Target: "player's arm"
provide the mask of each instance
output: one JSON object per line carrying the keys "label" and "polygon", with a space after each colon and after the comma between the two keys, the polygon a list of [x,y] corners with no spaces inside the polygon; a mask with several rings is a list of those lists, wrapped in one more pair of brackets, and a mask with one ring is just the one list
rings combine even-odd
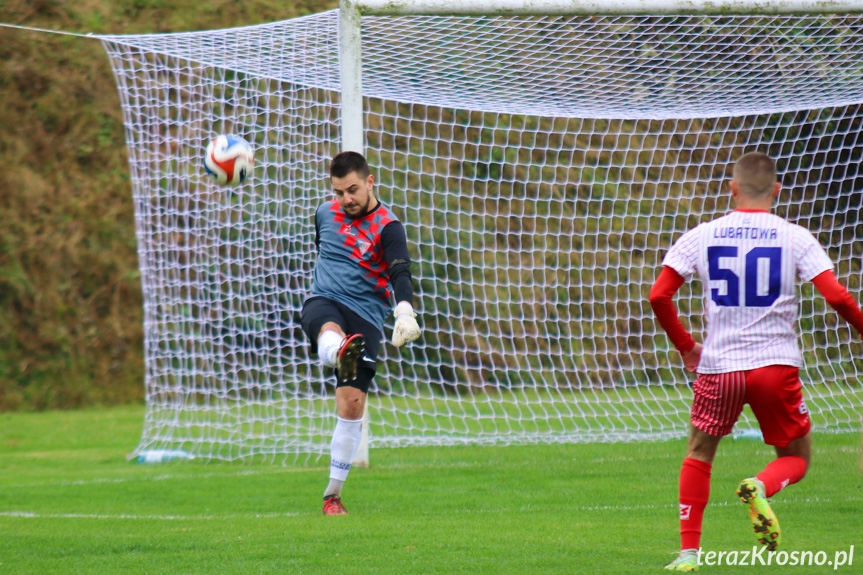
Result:
{"label": "player's arm", "polygon": [[411,262],[407,246],[406,234],[404,228],[400,222],[394,221],[386,225],[381,233],[381,244],[385,261],[387,262],[389,279],[392,286],[397,304],[394,311],[395,323],[393,331],[392,343],[397,347],[416,340],[420,337],[421,331],[416,320],[416,314],[413,309],[413,296],[412,277],[410,268]]}
{"label": "player's arm", "polygon": [[673,299],[675,294],[685,281],[672,267],[665,266],[654,284],[649,295],[650,304],[658,321],[675,347],[680,353],[687,371],[695,372],[699,363],[701,354],[701,345],[696,343],[680,321]]}
{"label": "player's arm", "polygon": [[320,253],[320,216],[323,205],[320,205],[316,210],[314,217],[315,243],[316,251]]}
{"label": "player's arm", "polygon": [[847,290],[837,279],[832,271],[828,270],[816,276],[811,281],[822,295],[830,306],[850,324],[854,327],[861,336],[863,336],[863,314],[858,304]]}

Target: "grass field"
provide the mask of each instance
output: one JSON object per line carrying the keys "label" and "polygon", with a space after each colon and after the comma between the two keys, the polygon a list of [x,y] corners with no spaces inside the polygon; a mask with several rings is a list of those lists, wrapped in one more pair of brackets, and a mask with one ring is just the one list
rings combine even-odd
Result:
{"label": "grass field", "polygon": [[[261,464],[185,463],[139,465],[125,461],[139,439],[144,409],[137,406],[87,411],[0,414],[0,574],[201,574],[316,573],[444,574],[659,573],[678,544],[676,512],[677,477],[685,443],[681,440],[655,443],[381,449],[372,452],[372,467],[353,469],[343,494],[350,516],[322,517],[319,504],[327,473],[325,460],[287,467]],[[773,505],[783,525],[784,550],[825,551],[831,560],[836,552],[856,548],[853,566],[839,567],[841,573],[863,573],[863,480],[859,472],[859,435],[816,435],[814,465],[807,479],[775,497]],[[705,523],[704,550],[751,550],[755,537],[749,530],[746,510],[733,494],[737,480],[758,470],[771,459],[771,451],[754,440],[728,440],[720,446]],[[832,566],[704,567],[703,573],[829,573]]]}

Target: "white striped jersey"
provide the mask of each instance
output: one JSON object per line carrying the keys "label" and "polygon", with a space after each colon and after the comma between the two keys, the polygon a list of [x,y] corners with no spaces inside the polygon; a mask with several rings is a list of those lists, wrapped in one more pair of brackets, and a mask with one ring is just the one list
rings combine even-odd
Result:
{"label": "white striped jersey", "polygon": [[678,239],[663,260],[663,265],[671,267],[687,281],[696,274],[703,285],[706,335],[698,372],[706,374],[748,370],[771,365],[803,366],[797,339],[798,281],[808,281],[833,267],[829,256],[810,232],[766,211],[749,211],[739,210],[698,226]]}

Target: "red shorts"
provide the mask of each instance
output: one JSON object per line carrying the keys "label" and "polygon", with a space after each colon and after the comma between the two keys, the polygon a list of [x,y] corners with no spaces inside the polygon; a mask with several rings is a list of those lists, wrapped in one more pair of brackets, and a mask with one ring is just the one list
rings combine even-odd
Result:
{"label": "red shorts", "polygon": [[751,370],[717,374],[699,374],[693,385],[694,397],[691,412],[691,423],[700,430],[712,436],[721,437],[730,434],[745,404],[749,404],[760,426],[766,444],[784,448],[791,442],[807,434],[811,426],[809,412],[803,399],[798,367],[775,365]]}

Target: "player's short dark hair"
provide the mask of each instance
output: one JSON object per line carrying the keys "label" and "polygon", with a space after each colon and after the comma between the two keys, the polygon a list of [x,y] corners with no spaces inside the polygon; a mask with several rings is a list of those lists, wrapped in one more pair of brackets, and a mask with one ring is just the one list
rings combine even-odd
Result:
{"label": "player's short dark hair", "polygon": [[751,152],[740,157],[733,168],[733,178],[737,183],[741,192],[750,197],[760,197],[771,194],[774,190],[777,182],[776,166],[774,160],[766,154],[758,152]]}
{"label": "player's short dark hair", "polygon": [[367,162],[365,158],[362,154],[352,151],[347,151],[337,154],[333,159],[330,166],[330,173],[331,177],[343,178],[354,171],[362,178],[367,178],[370,174],[370,170]]}

